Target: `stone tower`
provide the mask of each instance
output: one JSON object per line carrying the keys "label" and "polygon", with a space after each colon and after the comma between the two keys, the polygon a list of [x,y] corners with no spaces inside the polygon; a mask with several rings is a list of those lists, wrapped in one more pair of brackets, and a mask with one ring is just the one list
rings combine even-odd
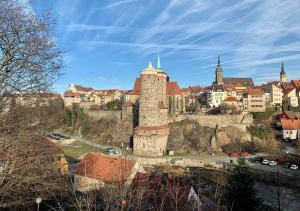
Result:
{"label": "stone tower", "polygon": [[[139,115],[139,125],[134,129],[133,146],[133,153],[137,155],[150,156],[161,156],[166,153],[166,149],[169,130],[168,124],[167,115],[168,110],[166,106],[167,99],[166,94],[166,86],[167,74],[163,72],[160,66],[160,63],[158,63],[158,69],[153,69],[151,62],[150,62],[147,68],[141,71],[141,90],[140,94]],[[159,62],[159,56],[158,59]]]}
{"label": "stone tower", "polygon": [[282,62],[281,66],[280,79],[281,84],[282,83],[287,82],[286,73],[285,72],[284,63]]}
{"label": "stone tower", "polygon": [[218,85],[223,85],[223,72],[220,62],[220,58],[218,55],[218,62],[215,73],[215,83]]}

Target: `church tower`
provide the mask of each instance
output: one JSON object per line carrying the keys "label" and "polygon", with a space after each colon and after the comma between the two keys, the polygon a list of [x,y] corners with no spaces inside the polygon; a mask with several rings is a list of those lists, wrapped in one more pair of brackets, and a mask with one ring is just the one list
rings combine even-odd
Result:
{"label": "church tower", "polygon": [[220,62],[220,58],[218,55],[218,62],[215,73],[215,84],[219,85],[223,85],[224,84],[223,81],[223,72]]}
{"label": "church tower", "polygon": [[150,156],[161,156],[166,154],[167,141],[169,132],[168,121],[167,117],[168,111],[166,104],[167,100],[166,89],[166,85],[167,75],[162,69],[160,65],[160,60],[158,56],[158,62],[157,67],[158,68],[154,69],[151,63],[146,68],[141,71],[141,87],[139,109],[139,125],[134,129],[133,146],[133,152],[135,155]]}
{"label": "church tower", "polygon": [[281,66],[280,79],[280,83],[288,82],[287,81],[285,70],[284,63],[282,62]]}

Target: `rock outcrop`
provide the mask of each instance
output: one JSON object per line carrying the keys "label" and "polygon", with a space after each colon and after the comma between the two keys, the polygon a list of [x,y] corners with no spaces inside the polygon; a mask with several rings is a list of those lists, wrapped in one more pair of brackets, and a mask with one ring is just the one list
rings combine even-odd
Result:
{"label": "rock outcrop", "polygon": [[222,147],[229,144],[236,143],[241,143],[251,141],[251,138],[249,133],[230,126],[226,127],[218,128],[218,126],[215,128],[211,128],[206,126],[202,126],[196,121],[187,120],[183,120],[183,121],[170,124],[170,133],[168,141],[168,149],[173,150],[179,152],[189,152],[193,153],[202,152],[213,152],[222,151]]}

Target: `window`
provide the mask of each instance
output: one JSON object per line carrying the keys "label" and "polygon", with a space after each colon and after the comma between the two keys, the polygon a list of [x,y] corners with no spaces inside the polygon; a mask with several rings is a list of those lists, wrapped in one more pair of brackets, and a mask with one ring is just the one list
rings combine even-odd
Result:
{"label": "window", "polygon": [[145,148],[145,143],[143,143],[143,148]]}

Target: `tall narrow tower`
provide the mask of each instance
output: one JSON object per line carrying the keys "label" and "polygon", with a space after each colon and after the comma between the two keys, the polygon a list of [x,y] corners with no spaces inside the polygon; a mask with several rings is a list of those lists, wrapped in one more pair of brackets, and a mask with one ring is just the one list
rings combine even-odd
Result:
{"label": "tall narrow tower", "polygon": [[215,73],[215,83],[218,85],[223,85],[223,72],[220,62],[220,58],[218,55],[218,62]]}
{"label": "tall narrow tower", "polygon": [[287,82],[287,79],[285,71],[284,63],[282,62],[281,66],[280,79],[281,84],[282,83]]}
{"label": "tall narrow tower", "polygon": [[160,156],[166,153],[166,149],[169,130],[167,118],[167,114],[168,110],[166,106],[165,102],[167,102],[166,95],[166,86],[167,74],[163,72],[159,72],[153,68],[151,62],[150,62],[146,69],[141,70],[141,90],[140,94],[139,115],[139,125],[134,129],[133,146],[133,153],[137,155],[150,156]]}

